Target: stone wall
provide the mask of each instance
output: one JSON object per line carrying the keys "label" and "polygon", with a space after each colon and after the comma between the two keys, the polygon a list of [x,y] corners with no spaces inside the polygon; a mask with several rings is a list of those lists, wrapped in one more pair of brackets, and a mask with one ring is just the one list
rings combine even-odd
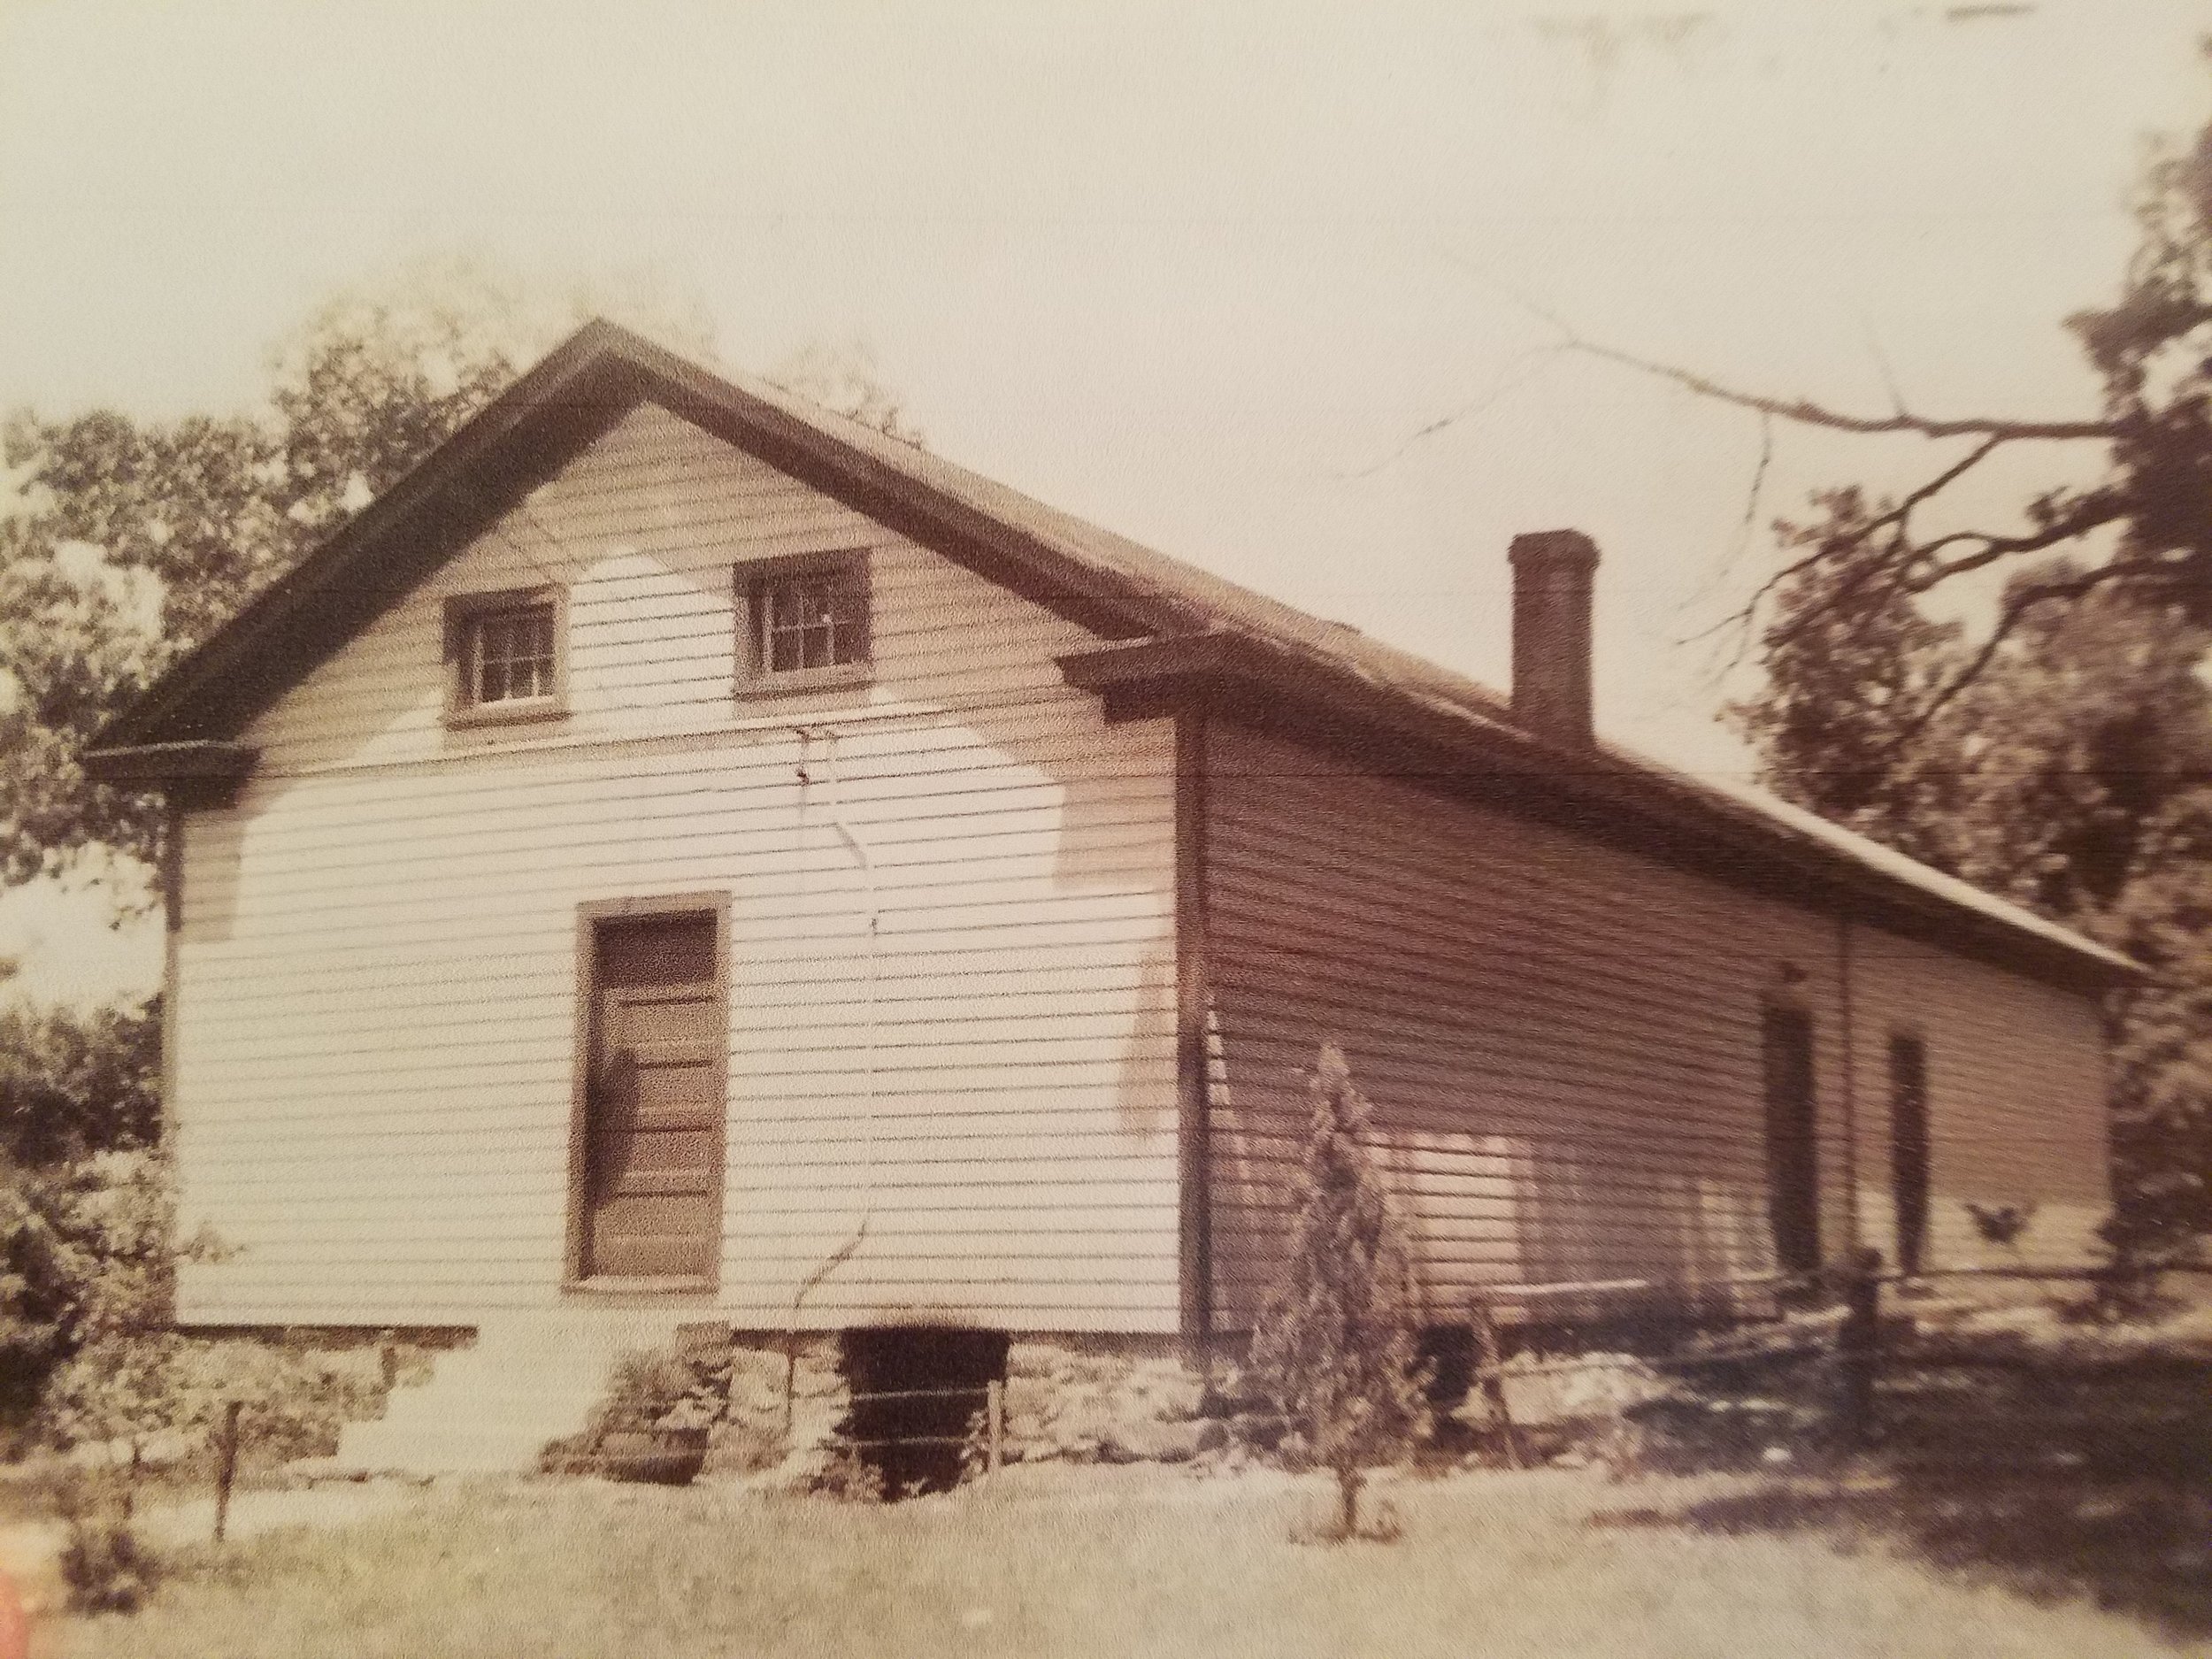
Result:
{"label": "stone wall", "polygon": [[[1172,1340],[1142,1338],[1025,1336],[1012,1341],[1008,1351],[1003,1452],[1008,1461],[1180,1461],[1222,1445],[1226,1432],[1221,1423],[1199,1416],[1206,1394],[1202,1379],[1185,1365]],[[833,1336],[802,1336],[788,1359],[783,1338],[772,1334],[736,1333],[728,1340],[728,1406],[714,1431],[706,1472],[734,1476],[773,1468],[777,1482],[807,1485],[850,1454],[840,1433],[852,1401]],[[787,1426],[786,1381],[788,1369],[791,1396]]]}
{"label": "stone wall", "polygon": [[850,1407],[849,1392],[838,1367],[834,1339],[808,1335],[787,1350],[781,1339],[741,1334],[730,1346],[728,1394],[724,1417],[712,1432],[705,1473],[735,1475],[776,1468],[780,1478],[802,1485],[833,1463],[842,1449],[838,1430]]}
{"label": "stone wall", "polygon": [[1009,1460],[1181,1461],[1222,1443],[1226,1432],[1220,1423],[1199,1417],[1205,1393],[1203,1379],[1186,1366],[1171,1343],[1144,1340],[1071,1337],[1016,1340],[1010,1348],[1006,1388],[1006,1438]]}

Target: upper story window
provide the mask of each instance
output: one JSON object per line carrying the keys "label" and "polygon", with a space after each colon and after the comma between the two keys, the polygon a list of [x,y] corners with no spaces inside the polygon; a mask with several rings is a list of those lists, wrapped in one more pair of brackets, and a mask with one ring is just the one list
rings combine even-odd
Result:
{"label": "upper story window", "polygon": [[541,718],[565,713],[565,654],[562,596],[556,589],[532,589],[456,597],[447,603],[448,719],[457,724]]}
{"label": "upper story window", "polygon": [[553,609],[550,604],[539,604],[478,618],[472,624],[470,646],[472,702],[480,705],[548,697],[553,695],[555,661]]}
{"label": "upper story window", "polygon": [[739,690],[772,692],[803,687],[862,683],[871,676],[870,563],[864,549],[764,560],[737,567],[739,624],[746,634],[740,649]]}

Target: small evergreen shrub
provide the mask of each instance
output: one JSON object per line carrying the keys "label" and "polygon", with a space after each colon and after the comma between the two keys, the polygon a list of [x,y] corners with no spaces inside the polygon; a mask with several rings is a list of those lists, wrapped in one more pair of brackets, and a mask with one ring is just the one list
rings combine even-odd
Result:
{"label": "small evergreen shrub", "polygon": [[57,1479],[50,1494],[64,1525],[64,1542],[57,1563],[71,1610],[87,1613],[134,1611],[151,1593],[162,1575],[162,1563],[137,1535],[132,1524],[130,1486],[103,1478],[103,1471],[71,1469]]}
{"label": "small evergreen shrub", "polygon": [[162,1572],[160,1561],[140,1540],[129,1523],[111,1518],[79,1517],[67,1522],[67,1536],[58,1563],[72,1610],[86,1613],[136,1611],[157,1585]]}
{"label": "small evergreen shrub", "polygon": [[840,1444],[804,1481],[803,1489],[810,1494],[847,1502],[871,1503],[884,1502],[889,1494],[883,1471],[849,1444]]}
{"label": "small evergreen shrub", "polygon": [[1294,1192],[1296,1212],[1292,1245],[1279,1287],[1261,1314],[1250,1349],[1253,1379],[1286,1418],[1285,1456],[1328,1471],[1335,1479],[1339,1504],[1331,1536],[1345,1540],[1359,1533],[1358,1500],[1368,1467],[1402,1457],[1427,1429],[1426,1379],[1417,1352],[1417,1324],[1409,1261],[1388,1194],[1365,1146],[1372,1109],[1354,1084],[1341,1050],[1325,1045],[1309,1084],[1311,1111],[1308,1139]]}
{"label": "small evergreen shrub", "polygon": [[[692,1356],[668,1347],[627,1354],[617,1363],[606,1392],[582,1433],[554,1440],[540,1453],[539,1468],[549,1473],[594,1474],[664,1484],[685,1484],[695,1477],[705,1460],[712,1432],[727,1411],[731,1369],[728,1356]],[[652,1449],[610,1443],[641,1436],[665,1436],[666,1445]]]}

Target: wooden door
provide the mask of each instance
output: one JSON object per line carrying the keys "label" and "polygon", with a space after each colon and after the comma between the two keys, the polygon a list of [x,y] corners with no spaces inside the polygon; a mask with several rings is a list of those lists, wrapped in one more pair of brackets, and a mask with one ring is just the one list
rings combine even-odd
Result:
{"label": "wooden door", "polygon": [[1917,1035],[1901,1033],[1892,1035],[1889,1052],[1892,1133],[1892,1166],[1896,1260],[1900,1271],[1909,1275],[1919,1273],[1924,1263],[1931,1196],[1931,1153],[1925,1046]]}
{"label": "wooden door", "polygon": [[598,921],[593,931],[590,1043],[581,1177],[580,1269],[584,1277],[711,1279],[717,1271],[720,1239],[720,1191],[726,1124],[725,1057],[728,1040],[717,917],[710,913]]}
{"label": "wooden door", "polygon": [[1763,1011],[1763,1048],[1770,1217],[1777,1266],[1786,1273],[1809,1273],[1820,1266],[1818,1144],[1811,1015],[1794,1007],[1770,1006]]}

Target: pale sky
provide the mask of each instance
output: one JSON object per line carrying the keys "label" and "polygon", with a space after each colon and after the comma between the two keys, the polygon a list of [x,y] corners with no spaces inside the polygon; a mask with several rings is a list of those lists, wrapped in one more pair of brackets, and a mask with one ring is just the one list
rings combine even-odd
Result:
{"label": "pale sky", "polygon": [[[2090,411],[2095,395],[2059,319],[2110,297],[2134,235],[2125,208],[2148,134],[2191,133],[2212,111],[2211,4],[1727,4],[1085,5],[976,0],[935,7],[821,0],[798,4],[95,4],[0,0],[0,405],[63,414],[104,403],[144,418],[242,405],[265,385],[266,351],[326,296],[426,257],[471,253],[549,282],[642,273],[705,305],[728,362],[759,369],[810,341],[864,342],[940,452],[1115,529],[1503,685],[1507,542],[1516,531],[1575,525],[1600,541],[1599,720],[1609,734],[1678,764],[1742,772],[1745,755],[1712,721],[1724,691],[1691,635],[1723,617],[1770,545],[1741,531],[1759,425],[1619,369],[1548,355],[1533,301],[1593,337],[1762,388],[1879,411],[1896,389],[1917,411],[2060,416]],[[0,902],[0,951],[24,952],[30,995],[74,996],[157,975],[151,939],[98,927],[96,907],[41,896]],[[1814,482],[1911,482],[1924,452],[1778,430],[1760,519],[1796,508]],[[1986,500],[2013,501],[2063,458],[2026,456]],[[1408,448],[1424,426],[1463,409],[1467,418]]]}

